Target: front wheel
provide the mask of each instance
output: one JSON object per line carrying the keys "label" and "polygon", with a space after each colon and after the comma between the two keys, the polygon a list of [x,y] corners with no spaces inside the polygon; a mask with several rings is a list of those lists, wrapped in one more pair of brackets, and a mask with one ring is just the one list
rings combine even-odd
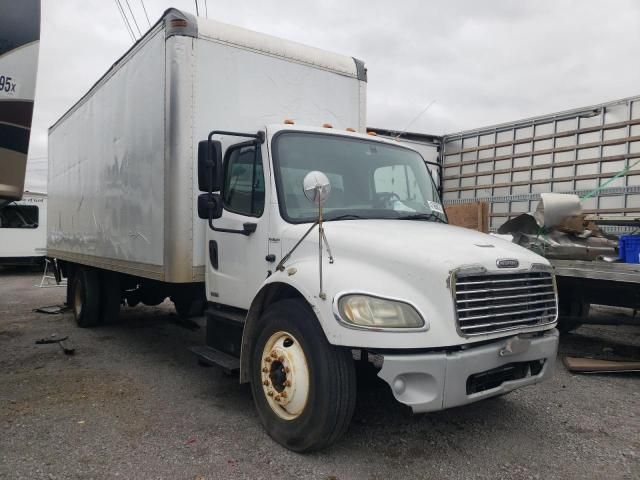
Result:
{"label": "front wheel", "polygon": [[347,429],[354,411],[356,394],[356,375],[350,350],[330,345],[327,340],[313,312],[307,304],[299,300],[284,300],[271,306],[260,319],[261,329],[252,349],[251,374],[251,386],[255,404],[264,427],[273,439],[287,448],[300,452],[323,448],[336,441]]}

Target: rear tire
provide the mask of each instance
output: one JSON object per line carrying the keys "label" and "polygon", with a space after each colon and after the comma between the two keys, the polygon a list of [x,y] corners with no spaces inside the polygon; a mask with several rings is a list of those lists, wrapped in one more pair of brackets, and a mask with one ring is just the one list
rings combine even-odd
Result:
{"label": "rear tire", "polygon": [[293,451],[302,452],[320,449],[337,441],[348,428],[355,408],[356,392],[356,374],[350,350],[329,344],[310,306],[301,300],[287,299],[274,304],[262,315],[256,341],[253,346],[251,364],[251,388],[258,414],[268,434],[277,442]]}
{"label": "rear tire", "polygon": [[188,318],[193,316],[192,310],[193,302],[191,299],[184,299],[178,298],[174,299],[172,298],[176,312],[180,317],[184,318]]}
{"label": "rear tire", "polygon": [[73,280],[72,307],[75,320],[79,327],[85,328],[97,326],[100,322],[100,301],[101,297],[100,292],[100,278],[97,271],[87,268],[80,268],[75,272]]}
{"label": "rear tire", "polygon": [[118,273],[109,271],[103,271],[100,276],[102,285],[101,294],[101,306],[99,324],[108,324],[115,323],[119,316],[120,308],[122,301],[122,294],[120,284],[120,277]]}

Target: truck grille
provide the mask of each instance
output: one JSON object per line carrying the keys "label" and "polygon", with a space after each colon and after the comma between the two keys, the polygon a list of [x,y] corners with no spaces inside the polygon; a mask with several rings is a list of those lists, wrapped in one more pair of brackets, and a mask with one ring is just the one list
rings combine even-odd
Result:
{"label": "truck grille", "polygon": [[536,272],[463,274],[459,272],[454,277],[455,304],[459,331],[465,336],[485,334],[553,323],[557,315],[557,304],[553,278],[551,272],[537,271]]}

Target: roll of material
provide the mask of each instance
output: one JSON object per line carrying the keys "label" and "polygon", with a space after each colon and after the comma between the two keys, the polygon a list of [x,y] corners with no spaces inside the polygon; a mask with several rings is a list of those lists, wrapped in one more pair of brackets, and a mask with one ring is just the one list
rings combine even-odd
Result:
{"label": "roll of material", "polygon": [[546,193],[540,195],[541,199],[534,214],[538,224],[548,229],[552,228],[562,222],[569,217],[575,216],[581,214],[581,209],[580,198],[574,194]]}

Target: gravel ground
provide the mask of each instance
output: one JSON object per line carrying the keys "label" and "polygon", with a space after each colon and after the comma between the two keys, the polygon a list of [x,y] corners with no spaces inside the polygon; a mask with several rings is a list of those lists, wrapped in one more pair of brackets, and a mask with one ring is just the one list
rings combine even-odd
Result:
{"label": "gravel ground", "polygon": [[[92,329],[76,329],[70,314],[50,315],[35,313],[31,309],[64,302],[64,288],[38,289],[39,273],[0,272],[0,479],[91,479],[98,478],[193,479],[242,478],[385,479],[404,478],[499,479],[581,479],[585,478],[640,479],[640,375],[571,375],[558,359],[556,376],[548,382],[466,407],[414,417],[393,399],[387,386],[380,381],[361,381],[355,417],[347,434],[336,446],[321,452],[303,455],[293,453],[272,442],[259,423],[249,389],[216,369],[200,367],[186,348],[203,342],[204,330],[189,330],[179,323],[170,304],[124,310],[119,324]],[[640,327],[582,327],[562,339],[561,354],[640,359]],[[77,350],[75,356],[66,356],[57,345],[35,345],[35,340],[53,335],[69,336]]]}

